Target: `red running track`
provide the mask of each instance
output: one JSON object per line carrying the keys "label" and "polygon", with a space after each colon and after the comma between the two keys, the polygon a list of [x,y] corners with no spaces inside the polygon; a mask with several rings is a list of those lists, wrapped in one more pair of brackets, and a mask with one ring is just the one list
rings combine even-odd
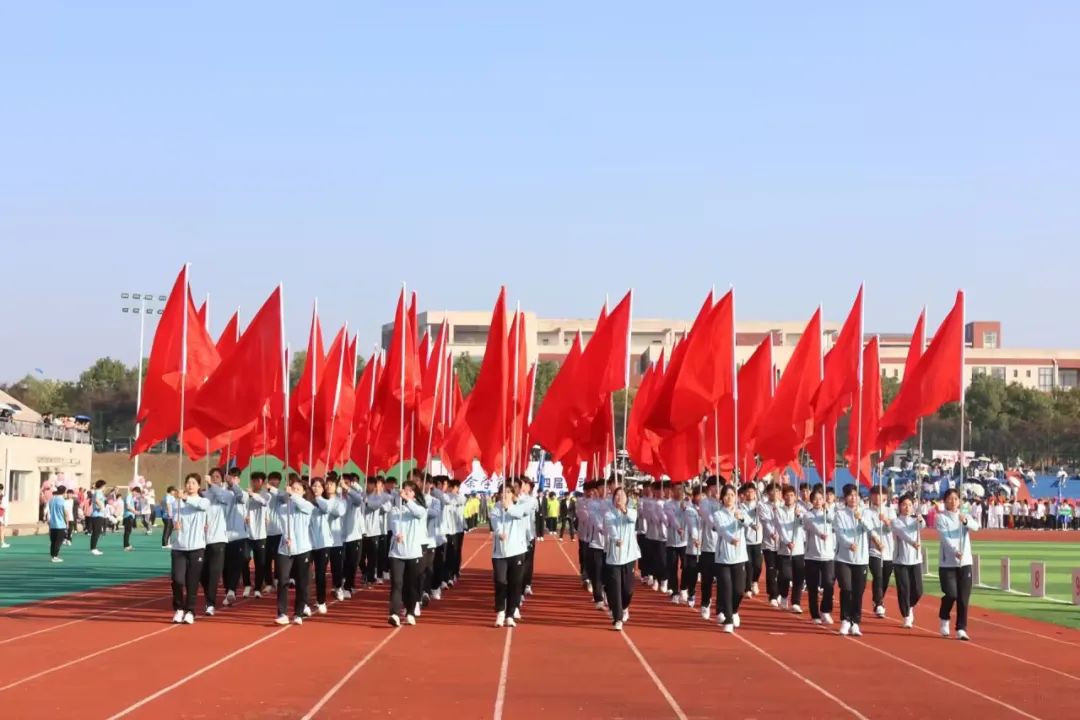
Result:
{"label": "red running track", "polygon": [[576,544],[551,538],[536,545],[535,595],[525,601],[522,622],[515,630],[493,628],[489,542],[481,531],[466,536],[464,579],[426,609],[417,627],[388,627],[386,586],[363,592],[299,627],[273,625],[274,599],[248,600],[188,627],[172,625],[164,579],[73,596],[0,613],[0,705],[5,719],[70,716],[83,718],[156,717],[632,718],[807,717],[1061,718],[1080,714],[1080,632],[975,608],[971,621],[972,644],[939,638],[936,632],[937,585],[929,580],[914,630],[900,628],[892,589],[885,600],[892,617],[872,618],[867,597],[862,639],[846,638],[755,599],[743,604],[741,629],[731,637],[693,611],[638,585],[625,632],[614,632],[606,615],[596,610],[576,575]]}

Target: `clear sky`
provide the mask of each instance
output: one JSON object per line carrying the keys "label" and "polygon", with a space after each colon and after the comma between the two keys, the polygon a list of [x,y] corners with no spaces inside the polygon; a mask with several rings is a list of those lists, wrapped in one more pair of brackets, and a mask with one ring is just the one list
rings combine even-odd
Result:
{"label": "clear sky", "polygon": [[1001,319],[1008,346],[1080,346],[1076,278],[1080,257],[1080,57],[1076,43],[1080,4],[1073,2],[972,2],[846,3],[458,2],[241,3],[51,2],[5,3],[0,19],[0,381],[40,368],[50,377],[71,378],[102,354],[136,362],[137,323],[119,310],[121,290],[166,292],[183,261],[191,261],[195,293],[211,292],[215,334],[238,305],[248,318],[278,281],[285,280],[289,340],[302,347],[312,298],[317,295],[327,326],[349,321],[370,348],[403,280],[420,292],[421,308],[481,309],[491,307],[501,282],[525,308],[547,315],[593,316],[605,297],[636,288],[636,316],[690,317],[711,285],[736,287],[738,315],[745,320],[797,320],[823,301],[827,319],[842,320],[861,280],[867,283],[867,330],[909,331],[923,303],[936,325],[958,286],[969,291],[969,319]]}

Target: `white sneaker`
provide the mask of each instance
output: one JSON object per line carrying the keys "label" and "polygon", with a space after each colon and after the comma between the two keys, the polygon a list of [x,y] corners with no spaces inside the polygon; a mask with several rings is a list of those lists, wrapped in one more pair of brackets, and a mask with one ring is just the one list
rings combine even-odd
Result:
{"label": "white sneaker", "polygon": [[351,599],[352,597],[352,591],[348,590],[344,590],[342,591],[343,599]]}
{"label": "white sneaker", "polygon": [[383,578],[382,577],[378,577],[377,579],[376,577],[376,584],[379,585],[383,585],[385,582]]}
{"label": "white sneaker", "polygon": [[334,593],[336,600],[340,602],[344,600],[345,596],[345,592],[341,588],[337,588]]}
{"label": "white sneaker", "polygon": [[[10,544],[6,543],[0,544],[0,549],[8,549],[11,547]],[[99,552],[95,551],[90,551],[99,554],[101,554]]]}
{"label": "white sneaker", "polygon": [[655,580],[653,580],[651,584],[651,589],[654,591],[659,591],[660,587],[659,583]]}
{"label": "white sneaker", "polygon": [[388,620],[389,624],[395,627],[400,627],[401,623],[400,617],[398,615],[394,614],[389,616]]}
{"label": "white sneaker", "polygon": [[595,604],[595,608],[602,611],[606,608],[604,608],[604,603],[601,601],[597,601]]}
{"label": "white sneaker", "polygon": [[785,597],[780,600],[780,606],[779,604],[780,609],[787,610],[789,609],[789,602],[787,597]]}
{"label": "white sneaker", "polygon": [[[92,555],[99,556],[103,555],[102,551],[98,549],[94,549],[90,551]],[[10,545],[6,545],[2,546],[5,548],[10,547]]]}
{"label": "white sneaker", "polygon": [[734,633],[734,628],[733,624],[724,624],[723,627],[723,632],[726,633],[730,634]]}
{"label": "white sneaker", "polygon": [[687,591],[683,590],[684,591],[680,591],[679,595],[680,603],[681,603],[685,604],[688,600],[688,595]]}
{"label": "white sneaker", "polygon": [[711,613],[710,607],[706,605],[707,606],[702,606],[701,611],[701,615],[702,619],[708,621],[710,618],[710,611]]}
{"label": "white sneaker", "polygon": [[791,611],[795,614],[802,614],[802,610],[800,606],[796,604],[795,604],[791,606]]}
{"label": "white sneaker", "polygon": [[689,608],[692,609],[694,608],[696,602],[696,598],[691,597],[687,599],[686,603]]}
{"label": "white sneaker", "polygon": [[255,590],[252,596],[256,599],[260,599],[262,598],[262,594],[259,590]]}
{"label": "white sneaker", "polygon": [[672,594],[671,597],[670,602],[677,605],[680,604],[681,600],[680,596],[677,594]]}
{"label": "white sneaker", "polygon": [[668,582],[665,580],[660,583],[660,591],[664,593],[668,593]]}
{"label": "white sneaker", "polygon": [[289,620],[287,615],[278,615],[274,622],[278,625],[289,625]]}
{"label": "white sneaker", "polygon": [[307,605],[306,604],[303,608],[302,613],[303,617],[311,617],[312,613],[311,608]]}
{"label": "white sneaker", "polygon": [[521,620],[522,618],[520,611],[520,608],[515,608],[515,609],[513,613],[513,619],[517,620]]}
{"label": "white sneaker", "polygon": [[534,595],[531,585],[527,585],[524,590],[524,595],[529,596]]}
{"label": "white sneaker", "polygon": [[852,624],[850,630],[851,636],[861,637],[862,635],[860,626],[857,624]]}
{"label": "white sneaker", "polygon": [[53,563],[62,563],[63,559],[57,556],[58,557],[52,557],[50,561]]}
{"label": "white sneaker", "polygon": [[913,608],[909,610],[909,612],[907,618],[911,623],[913,626],[914,622],[914,612]]}
{"label": "white sneaker", "polygon": [[510,618],[507,618],[506,623],[507,627],[511,628],[516,627],[516,623],[513,617]]}
{"label": "white sneaker", "polygon": [[591,594],[593,591],[593,587],[591,582],[586,580],[585,585],[586,592]]}
{"label": "white sneaker", "polygon": [[411,626],[415,626],[416,624],[416,619],[414,615],[407,615],[406,618],[406,624],[410,625]]}
{"label": "white sneaker", "polygon": [[818,625],[822,625],[823,623],[822,619],[820,618],[814,618],[812,621],[813,624]]}
{"label": "white sneaker", "polygon": [[236,600],[236,593],[232,590],[230,590],[226,593],[225,602],[226,605],[230,604]]}
{"label": "white sneaker", "polygon": [[252,586],[245,586],[243,590],[242,597],[247,598],[251,597],[252,593]]}
{"label": "white sneaker", "polygon": [[769,600],[769,605],[775,608],[779,607],[779,600],[775,598]]}
{"label": "white sneaker", "polygon": [[840,625],[839,634],[843,636],[849,635],[851,630],[851,625],[849,621],[843,620]]}
{"label": "white sneaker", "polygon": [[734,613],[732,617],[733,625],[737,628],[741,626],[741,621],[740,617],[738,613]]}
{"label": "white sneaker", "polygon": [[431,598],[437,601],[441,600],[441,589],[434,589],[431,594]]}
{"label": "white sneaker", "polygon": [[440,583],[439,589],[441,590],[445,590],[449,588],[450,586],[451,585],[444,581]]}
{"label": "white sneaker", "polygon": [[327,613],[327,607],[325,603],[318,603],[316,609],[319,615],[324,615]]}
{"label": "white sneaker", "polygon": [[420,602],[416,602],[414,606],[414,610],[413,615],[415,617],[420,617],[422,614],[422,607]]}
{"label": "white sneaker", "polygon": [[626,622],[630,619],[630,614],[628,609],[624,609],[623,613],[622,622]]}
{"label": "white sneaker", "polygon": [[903,626],[905,628],[913,628],[913,619],[910,615],[904,619]]}
{"label": "white sneaker", "polygon": [[616,621],[614,624],[614,629],[617,631],[622,631],[623,629],[623,623],[620,621]]}
{"label": "white sneaker", "polygon": [[303,617],[299,616],[294,617],[293,622],[294,625],[302,625],[303,623]]}
{"label": "white sneaker", "polygon": [[385,571],[382,575],[382,579],[385,581],[389,581],[391,580],[390,573]]}
{"label": "white sneaker", "polygon": [[824,613],[821,618],[825,625],[831,625],[835,623],[830,613]]}
{"label": "white sneaker", "polygon": [[970,641],[970,638],[966,631],[962,629],[958,629],[956,635],[958,640],[965,641]]}
{"label": "white sneaker", "polygon": [[172,621],[172,623],[177,624],[184,622],[184,616],[185,614],[183,610],[177,610],[174,614]]}
{"label": "white sneaker", "polygon": [[755,596],[759,594],[760,593],[759,588],[758,582],[754,582],[752,585],[752,592]]}
{"label": "white sneaker", "polygon": [[504,627],[506,620],[506,616],[504,611],[500,611],[497,615],[495,623],[495,627],[498,628]]}
{"label": "white sneaker", "polygon": [[295,579],[291,579],[291,577],[288,583],[289,587],[295,587]]}
{"label": "white sneaker", "polygon": [[192,612],[186,612],[183,617],[183,622],[190,625],[194,623],[194,616]]}
{"label": "white sneaker", "polygon": [[211,617],[215,615],[215,610],[214,606],[207,606],[205,610],[206,615]]}
{"label": "white sneaker", "polygon": [[940,632],[942,636],[946,638],[950,636],[950,623],[948,619],[940,620]]}
{"label": "white sneaker", "polygon": [[879,618],[885,618],[885,610],[884,606],[878,605],[875,609],[875,615]]}

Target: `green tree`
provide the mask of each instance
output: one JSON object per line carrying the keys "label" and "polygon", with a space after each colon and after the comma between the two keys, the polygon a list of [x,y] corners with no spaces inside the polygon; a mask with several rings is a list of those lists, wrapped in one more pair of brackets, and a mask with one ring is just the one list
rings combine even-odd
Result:
{"label": "green tree", "polygon": [[290,362],[289,379],[290,377],[290,388],[295,388],[303,373],[304,366],[306,361],[307,354],[306,350],[301,350],[294,353]]}
{"label": "green tree", "polygon": [[95,436],[106,440],[112,437],[123,437],[133,435],[138,381],[138,369],[129,367],[120,361],[107,357],[98,360],[88,369],[81,374],[77,383],[78,397],[84,407],[72,410],[75,414],[84,413],[91,417]]}
{"label": "green tree", "polygon": [[621,449],[625,446],[624,439],[624,431],[625,423],[628,418],[627,414],[632,410],[637,391],[636,387],[615,391],[612,396],[616,443],[617,447]]}
{"label": "green tree", "polygon": [[464,397],[472,391],[481,365],[480,361],[466,354],[463,354],[454,359],[453,366]]}
{"label": "green tree", "polygon": [[558,362],[547,360],[542,360],[537,363],[535,379],[534,404],[533,405],[534,414],[540,407],[545,397],[561,366]]}

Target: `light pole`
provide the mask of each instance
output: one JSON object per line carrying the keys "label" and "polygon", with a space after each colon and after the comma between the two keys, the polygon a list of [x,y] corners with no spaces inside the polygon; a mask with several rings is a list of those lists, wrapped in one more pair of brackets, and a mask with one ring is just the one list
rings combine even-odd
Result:
{"label": "light pole", "polygon": [[[147,293],[129,293],[125,292],[120,295],[122,302],[121,312],[139,315],[140,320],[137,389],[135,435],[137,439],[139,432],[138,414],[141,408],[141,404],[145,334],[145,320],[148,315],[161,315],[164,310],[160,307],[152,307],[147,304],[165,303],[167,296]],[[135,455],[134,461],[133,478],[137,478],[139,474],[139,456]],[[137,307],[133,302],[138,302]]]}

